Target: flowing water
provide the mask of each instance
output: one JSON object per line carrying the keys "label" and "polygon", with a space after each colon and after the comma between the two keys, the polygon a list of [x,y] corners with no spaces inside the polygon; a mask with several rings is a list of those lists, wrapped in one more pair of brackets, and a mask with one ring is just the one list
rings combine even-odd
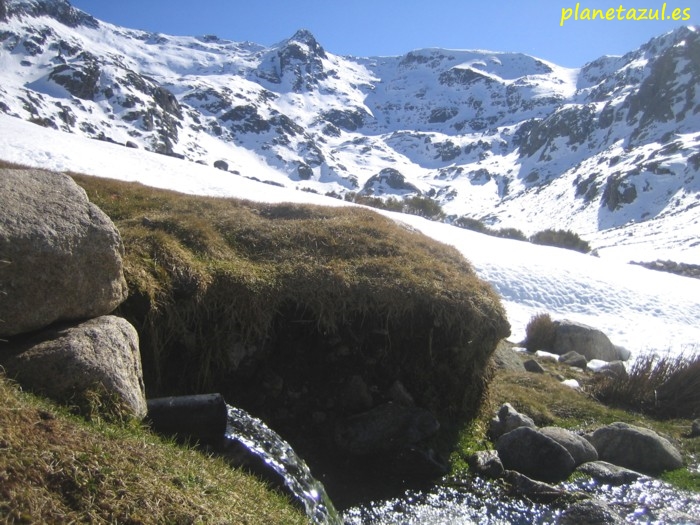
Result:
{"label": "flowing water", "polygon": [[307,516],[317,525],[339,525],[343,522],[326,493],[322,484],[314,478],[305,462],[294,451],[291,446],[276,433],[261,421],[241,409],[233,407],[227,405],[228,419],[226,438],[238,441],[259,457],[282,478],[288,489],[303,503]]}
{"label": "flowing water", "polygon": [[[239,442],[260,458],[281,477],[288,488],[303,504],[310,519],[317,525],[458,525],[475,524],[494,525],[557,524],[564,510],[509,495],[501,484],[477,477],[447,478],[428,491],[409,491],[399,498],[374,502],[345,510],[341,515],[335,509],[322,484],[312,476],[309,468],[288,443],[261,421],[243,410],[228,406],[228,422],[226,437]],[[676,490],[668,484],[649,478],[641,478],[636,482],[617,488],[585,478],[557,486],[571,493],[578,492],[604,502],[626,523],[639,524],[700,524],[700,494]]]}
{"label": "flowing water", "polygon": [[[508,495],[499,484],[479,478],[470,478],[457,482],[447,481],[426,492],[412,491],[397,499],[375,502],[362,506],[349,509],[344,512],[344,520],[347,525],[506,525],[559,524],[565,509],[537,503]],[[620,517],[621,522],[632,524],[690,524],[700,524],[700,494],[677,490],[665,483],[645,477],[634,483],[620,487],[613,487],[587,479],[558,485],[567,491],[582,493],[604,503]]]}

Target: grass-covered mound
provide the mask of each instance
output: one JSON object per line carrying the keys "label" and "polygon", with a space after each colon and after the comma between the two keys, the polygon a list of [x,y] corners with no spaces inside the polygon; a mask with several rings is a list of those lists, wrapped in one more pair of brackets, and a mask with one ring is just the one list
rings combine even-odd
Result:
{"label": "grass-covered mound", "polygon": [[356,207],[327,207],[252,203],[239,200],[188,196],[135,184],[81,176],[74,177],[91,199],[114,220],[125,243],[125,271],[131,294],[119,312],[135,324],[139,332],[148,397],[214,391],[262,417],[294,442],[294,435],[319,435],[327,432],[346,407],[343,387],[356,375],[367,385],[375,405],[387,400],[390,387],[398,380],[421,407],[428,408],[446,422],[474,415],[485,391],[485,366],[498,341],[510,332],[499,297],[476,274],[459,252],[371,211]]}
{"label": "grass-covered mound", "polygon": [[89,423],[35,397],[22,392],[0,374],[0,523],[119,523],[126,524],[195,523],[301,524],[307,522],[305,516],[280,495],[268,489],[263,483],[222,461],[162,440],[134,424],[107,424],[100,421]]}

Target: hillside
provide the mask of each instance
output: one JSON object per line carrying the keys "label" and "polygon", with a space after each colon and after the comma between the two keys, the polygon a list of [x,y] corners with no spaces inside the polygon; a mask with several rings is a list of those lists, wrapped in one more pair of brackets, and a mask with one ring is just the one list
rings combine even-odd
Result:
{"label": "hillside", "polygon": [[638,258],[637,248],[683,249],[686,263],[700,260],[697,240],[700,128],[700,94],[696,93],[700,71],[700,39],[695,28],[686,27],[658,37],[621,57],[604,57],[572,70],[524,54],[485,51],[418,49],[397,57],[341,57],[325,49],[308,31],[301,30],[272,47],[223,40],[213,35],[181,37],[147,33],[104,23],[71,7],[65,0],[4,0],[0,14],[1,112],[51,128],[199,162],[273,184],[352,199],[354,194],[399,198],[418,194],[435,199],[450,217],[468,216],[498,227],[516,227],[528,234],[550,227],[574,229],[602,253],[628,260]]}

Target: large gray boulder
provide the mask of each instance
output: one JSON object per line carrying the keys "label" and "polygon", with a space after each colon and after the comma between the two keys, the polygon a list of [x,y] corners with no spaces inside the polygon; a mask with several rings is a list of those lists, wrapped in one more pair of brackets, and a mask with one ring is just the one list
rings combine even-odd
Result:
{"label": "large gray boulder", "polygon": [[559,482],[566,479],[573,471],[576,465],[575,461],[567,449],[548,436],[532,428],[526,427],[520,427],[501,436],[496,443],[496,449],[504,467],[509,470],[514,470],[536,480],[552,483]]}
{"label": "large gray boulder", "polygon": [[606,335],[601,331],[595,328],[579,323],[566,320],[553,321],[555,334],[552,347],[552,352],[560,355],[564,355],[570,352],[576,352],[586,358],[587,360],[598,359],[605,361],[613,361],[618,359],[619,352]]}
{"label": "large gray boulder", "polygon": [[70,321],[86,319],[111,313],[127,297],[127,286],[122,270],[123,247],[120,236],[113,223],[102,211],[89,201],[84,191],[67,175],[40,170],[0,169],[0,311],[0,338],[41,329],[56,321]]}
{"label": "large gray boulder", "polygon": [[19,343],[10,343],[9,348],[10,357],[2,363],[8,376],[16,379],[23,387],[60,402],[67,402],[81,406],[91,401],[84,396],[94,394],[106,394],[106,401],[138,418],[144,417],[147,411],[137,330],[124,319],[113,316],[103,316],[75,325],[47,330]]}
{"label": "large gray boulder", "polygon": [[590,437],[591,442],[596,449],[601,460],[653,476],[667,470],[674,470],[683,466],[683,461],[680,452],[666,439],[658,435],[654,431],[620,422],[597,429]]}
{"label": "large gray boulder", "polygon": [[580,465],[587,462],[595,461],[599,458],[597,452],[593,445],[583,437],[569,430],[558,427],[545,427],[538,429],[541,433],[549,437],[564,447],[571,455],[574,460],[576,466]]}

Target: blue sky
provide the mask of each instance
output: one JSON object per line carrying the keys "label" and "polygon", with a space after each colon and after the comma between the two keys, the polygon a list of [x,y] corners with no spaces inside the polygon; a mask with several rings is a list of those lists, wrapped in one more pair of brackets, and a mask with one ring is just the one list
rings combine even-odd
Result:
{"label": "blue sky", "polygon": [[[682,25],[700,24],[700,4],[695,0],[669,0],[665,12],[669,17],[675,8],[686,9],[687,21],[629,20],[574,20],[573,15],[577,2],[568,0],[489,0],[482,2],[466,0],[203,0],[71,0],[72,4],[102,20],[126,27],[174,35],[194,35],[212,34],[234,41],[250,41],[265,45],[271,45],[291,36],[298,29],[309,29],[327,51],[340,55],[371,56],[401,55],[414,49],[429,47],[523,52],[569,67],[578,67],[604,54],[622,54],[639,46],[650,38]],[[665,2],[658,0],[633,0],[628,3],[620,0],[579,1],[579,14],[585,9],[649,8],[660,11]],[[562,9],[572,9],[572,18],[561,25]]]}

